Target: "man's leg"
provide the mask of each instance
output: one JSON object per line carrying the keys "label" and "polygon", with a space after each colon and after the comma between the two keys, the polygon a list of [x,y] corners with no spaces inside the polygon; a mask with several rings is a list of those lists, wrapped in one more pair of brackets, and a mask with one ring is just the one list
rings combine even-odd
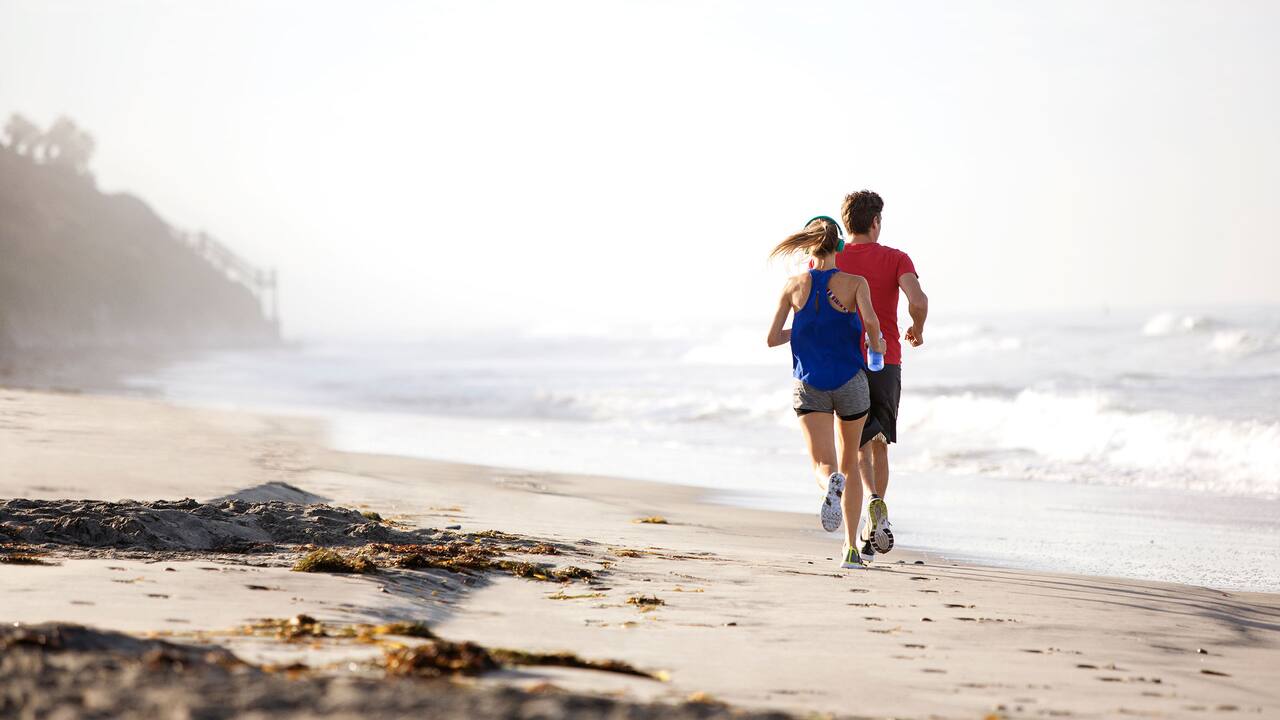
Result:
{"label": "man's leg", "polygon": [[886,496],[889,474],[888,445],[885,441],[877,438],[870,441],[867,445],[860,449],[859,455],[860,461],[864,454],[869,456],[870,463],[873,467],[874,478],[868,489],[869,494],[879,495],[882,499]]}

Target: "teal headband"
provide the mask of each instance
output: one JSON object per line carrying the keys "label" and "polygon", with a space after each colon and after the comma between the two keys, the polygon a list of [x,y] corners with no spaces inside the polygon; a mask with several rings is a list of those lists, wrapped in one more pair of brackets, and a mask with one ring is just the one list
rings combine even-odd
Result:
{"label": "teal headband", "polygon": [[843,238],[843,231],[839,223],[829,216],[824,215],[820,215],[812,218],[805,223],[805,228],[807,226],[816,220],[824,220],[837,228],[838,241],[836,249],[837,253],[842,251],[845,246],[845,242]]}

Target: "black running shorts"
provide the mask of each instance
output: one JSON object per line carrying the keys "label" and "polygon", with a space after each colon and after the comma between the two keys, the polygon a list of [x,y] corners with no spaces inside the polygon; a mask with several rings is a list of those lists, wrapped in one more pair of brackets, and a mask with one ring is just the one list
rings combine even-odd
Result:
{"label": "black running shorts", "polygon": [[881,371],[866,371],[870,398],[870,408],[861,438],[861,445],[865,445],[878,434],[883,434],[888,443],[896,442],[896,423],[901,392],[901,365],[886,364]]}

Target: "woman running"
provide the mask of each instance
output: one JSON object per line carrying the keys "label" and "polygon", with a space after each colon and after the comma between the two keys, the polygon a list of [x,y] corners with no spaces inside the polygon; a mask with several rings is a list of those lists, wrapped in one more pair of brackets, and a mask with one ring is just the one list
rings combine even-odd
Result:
{"label": "woman running", "polygon": [[[812,257],[812,270],[787,279],[767,338],[770,348],[790,342],[793,362],[793,407],[800,420],[819,485],[827,491],[820,512],[822,528],[830,533],[839,529],[843,517],[848,517],[841,566],[845,568],[866,568],[855,538],[857,518],[861,515],[862,491],[857,450],[870,402],[861,347],[864,329],[871,349],[883,353],[884,344],[865,278],[837,271],[834,257],[844,246],[839,225],[830,217],[820,216],[808,221],[804,230],[785,239],[774,248],[771,258],[803,251]],[[782,328],[793,310],[795,314],[791,329]]]}

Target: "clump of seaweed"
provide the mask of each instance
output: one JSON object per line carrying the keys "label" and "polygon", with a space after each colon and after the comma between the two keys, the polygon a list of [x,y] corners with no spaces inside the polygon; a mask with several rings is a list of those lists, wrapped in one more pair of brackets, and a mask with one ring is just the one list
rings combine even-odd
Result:
{"label": "clump of seaweed", "polygon": [[474,532],[474,537],[480,538],[502,540],[509,541],[520,540],[518,536],[496,530],[491,529],[475,533]]}
{"label": "clump of seaweed", "polygon": [[0,564],[24,565],[37,566],[50,566],[55,564],[35,555],[23,553],[14,553],[12,554],[0,554]]}
{"label": "clump of seaweed", "polygon": [[362,511],[360,514],[367,519],[371,521],[381,523],[385,522],[384,518],[376,511]]}
{"label": "clump of seaweed", "polygon": [[305,614],[300,614],[291,618],[283,619],[263,618],[244,628],[244,635],[260,635],[269,634],[281,640],[288,641],[296,641],[304,638],[328,636],[325,625],[313,617]]}
{"label": "clump of seaweed", "polygon": [[637,550],[626,548],[611,548],[611,552],[616,556],[621,557],[636,558],[643,557],[645,554]]}
{"label": "clump of seaweed", "polygon": [[559,555],[560,551],[556,546],[549,543],[536,543],[528,546],[514,545],[510,545],[504,548],[505,551],[525,554],[548,555]]}
{"label": "clump of seaweed", "polygon": [[451,541],[443,543],[424,545],[371,546],[395,556],[394,564],[398,567],[409,569],[439,568],[457,572],[468,570],[482,571],[491,569],[494,565],[493,559],[498,553],[494,550],[482,545],[460,541]]}
{"label": "clump of seaweed", "polygon": [[437,639],[437,637],[424,622],[406,622],[402,621],[370,627],[369,635],[375,636],[388,635],[429,639]]}
{"label": "clump of seaweed", "polygon": [[628,598],[627,604],[635,605],[639,607],[643,610],[649,610],[666,604],[665,601],[655,595],[652,596],[639,595]]}
{"label": "clump of seaweed", "polygon": [[557,569],[552,572],[554,579],[562,581],[580,580],[590,580],[594,578],[594,573],[587,569],[576,566],[565,566],[567,567]]}
{"label": "clump of seaweed", "polygon": [[558,591],[551,595],[547,596],[547,599],[559,600],[580,599],[589,599],[602,598],[608,596],[603,592],[594,592],[574,595],[566,594],[562,591]]}
{"label": "clump of seaweed", "polygon": [[497,662],[507,665],[552,666],[603,671],[649,678],[655,678],[652,674],[642,671],[627,663],[616,660],[588,660],[568,652],[552,653],[538,653],[516,650],[495,648],[488,651]]}
{"label": "clump of seaweed", "polygon": [[401,676],[436,677],[447,675],[474,675],[499,668],[498,662],[483,646],[469,642],[458,643],[439,639],[411,647],[391,649],[385,652],[382,664],[388,674]]}
{"label": "clump of seaweed", "polygon": [[661,516],[647,516],[649,517],[644,517],[634,520],[635,523],[644,524],[669,524],[667,519]]}
{"label": "clump of seaweed", "polygon": [[48,566],[57,564],[45,560],[41,557],[45,553],[29,545],[22,543],[6,543],[0,543],[0,564]]}
{"label": "clump of seaweed", "polygon": [[[388,563],[396,567],[407,569],[441,569],[457,572],[505,571],[515,576],[546,581],[566,582],[573,580],[595,578],[591,570],[573,566],[557,569],[547,564],[500,558],[501,553],[515,548],[488,545],[462,540],[450,540],[442,543],[415,545],[370,544],[365,546],[362,553],[389,555]],[[558,554],[558,550],[549,543],[542,546],[522,547],[517,551],[535,554]]]}
{"label": "clump of seaweed", "polygon": [[292,571],[303,572],[351,573],[369,573],[376,572],[377,568],[374,562],[362,554],[344,555],[330,549],[318,549],[309,553],[298,561],[293,567]]}

